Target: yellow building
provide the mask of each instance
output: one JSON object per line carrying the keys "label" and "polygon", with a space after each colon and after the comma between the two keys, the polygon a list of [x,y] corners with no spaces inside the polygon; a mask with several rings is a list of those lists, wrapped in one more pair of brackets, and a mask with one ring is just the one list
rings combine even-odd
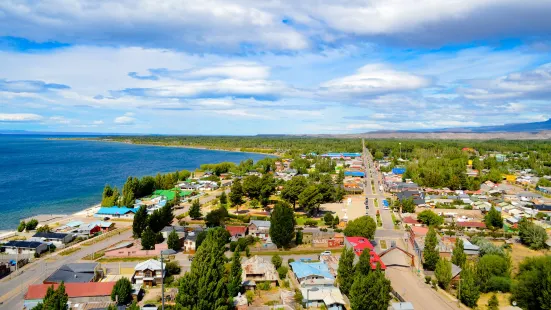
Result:
{"label": "yellow building", "polygon": [[503,175],[503,178],[507,181],[511,182],[515,182],[517,178],[515,175],[507,174],[508,175]]}

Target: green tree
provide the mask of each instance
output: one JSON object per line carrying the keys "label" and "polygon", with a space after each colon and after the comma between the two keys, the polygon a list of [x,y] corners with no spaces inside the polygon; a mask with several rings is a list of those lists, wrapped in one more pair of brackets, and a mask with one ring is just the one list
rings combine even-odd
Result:
{"label": "green tree", "polygon": [[171,276],[180,274],[181,270],[181,268],[178,262],[179,261],[170,261],[166,263],[164,267],[167,274],[167,276]]}
{"label": "green tree", "polygon": [[288,247],[294,238],[295,236],[295,229],[294,231],[295,222],[293,209],[290,206],[283,202],[277,202],[272,212],[270,220],[271,224],[269,233],[272,240],[274,244],[278,247]]}
{"label": "green tree", "polygon": [[282,258],[278,255],[277,254],[272,256],[271,261],[275,268],[276,269],[278,269],[282,264]]}
{"label": "green tree", "polygon": [[452,252],[452,263],[460,267],[464,266],[464,263],[465,265],[467,259],[466,255],[464,251],[464,247],[463,240],[459,238],[456,238],[455,244],[454,248]]}
{"label": "green tree", "polygon": [[179,251],[181,248],[180,238],[175,230],[171,230],[173,231],[168,235],[167,242],[168,248],[173,250],[175,251]]}
{"label": "green tree", "polygon": [[119,191],[116,187],[112,188],[107,184],[104,188],[104,190],[102,195],[102,199],[101,206],[106,207],[110,207],[118,205],[118,203],[120,195]]}
{"label": "green tree", "polygon": [[487,309],[490,310],[499,310],[499,302],[495,292],[489,300],[487,304]]}
{"label": "green tree", "polygon": [[380,269],[376,269],[378,270],[371,272],[367,275],[360,274],[356,277],[350,290],[350,302],[352,310],[384,310],[388,309],[391,298],[390,294],[391,288],[390,280],[388,280]]}
{"label": "green tree", "polygon": [[[127,306],[126,310],[141,310],[139,306],[138,306],[136,301],[132,301],[132,303],[128,308]],[[112,306],[114,307],[113,310],[117,310],[116,306]],[[109,308],[107,309],[109,310]]]}
{"label": "green tree", "polygon": [[171,226],[174,218],[173,210],[173,202],[167,202],[160,210],[161,221],[163,225],[162,224],[163,228],[166,226]]}
{"label": "green tree", "polygon": [[19,232],[23,232],[25,230],[26,226],[26,225],[25,221],[21,221],[19,225],[18,226],[17,231]]}
{"label": "green tree", "polygon": [[261,190],[262,186],[261,182],[261,178],[256,175],[251,175],[249,176],[248,176],[243,179],[242,188],[243,193],[250,199],[256,199],[260,198]]}
{"label": "green tree", "polygon": [[280,279],[283,280],[285,279],[288,272],[288,267],[284,266],[281,266],[277,268],[277,271]]}
{"label": "green tree", "polygon": [[232,259],[227,287],[228,293],[231,297],[237,296],[241,289],[242,274],[241,261],[240,252],[238,248],[234,253]]}
{"label": "green tree", "polygon": [[113,301],[117,301],[118,299],[118,304],[128,304],[132,299],[132,285],[129,279],[125,277],[122,277],[117,281],[113,287],[111,294],[111,300]]}
{"label": "green tree", "polygon": [[261,204],[265,207],[269,204],[271,195],[275,192],[276,186],[275,180],[272,175],[273,174],[265,174],[261,179],[261,185],[260,196]]}
{"label": "green tree", "polygon": [[231,204],[237,208],[238,211],[238,209],[241,204],[243,204],[243,194],[244,194],[242,186],[240,180],[235,180],[232,185],[231,190],[229,196]]}
{"label": "green tree", "polygon": [[452,276],[452,266],[451,262],[446,259],[439,259],[439,260],[436,265],[435,272],[435,276],[437,280],[439,285],[445,290],[447,290],[451,282]]}
{"label": "green tree", "polygon": [[516,282],[513,286],[511,300],[516,301],[519,307],[523,309],[548,309],[551,304],[551,256],[547,255],[546,256],[534,257],[528,257],[519,264],[519,271],[516,277]]}
{"label": "green tree", "polygon": [[148,218],[147,209],[146,207],[142,205],[138,210],[135,215],[133,221],[132,230],[133,228],[133,234],[134,238],[140,238],[145,228],[147,227],[148,223]]}
{"label": "green tree", "polygon": [[459,298],[462,303],[469,307],[475,307],[480,296],[480,291],[475,278],[475,271],[473,267],[469,264],[465,264],[460,274],[461,280],[459,284]]}
{"label": "green tree", "polygon": [[200,203],[198,199],[197,199],[193,201],[189,211],[189,216],[193,219],[198,219],[202,216],[201,211],[201,207]]}
{"label": "green tree", "polygon": [[372,270],[371,259],[370,251],[368,250],[364,250],[361,254],[359,258],[359,260],[355,267],[355,269],[356,275],[360,274],[361,275],[368,275],[371,271]]}
{"label": "green tree", "polygon": [[330,212],[326,212],[328,213],[325,213],[324,217],[323,217],[325,225],[330,226],[334,225],[333,224],[333,220],[334,220],[333,216]]}
{"label": "green tree", "polygon": [[52,232],[52,230],[47,224],[45,225],[44,225],[38,228],[36,231],[40,233],[43,232]]}
{"label": "green tree", "polygon": [[374,236],[376,228],[376,224],[372,217],[366,215],[351,221],[349,221],[344,231],[345,236],[354,237],[362,237],[372,240]]}
{"label": "green tree", "polygon": [[339,225],[340,221],[339,217],[337,216],[339,215],[336,215],[333,221],[332,229],[333,228],[334,228]]}
{"label": "green tree", "polygon": [[68,296],[65,290],[64,282],[61,282],[57,289],[53,290],[53,285],[48,288],[46,294],[41,303],[38,303],[32,310],[63,310],[67,309]]}
{"label": "green tree", "polygon": [[351,287],[354,280],[355,273],[354,272],[354,262],[355,254],[352,248],[345,248],[339,260],[338,268],[337,273],[337,281],[340,289],[343,294],[348,295]]}
{"label": "green tree", "polygon": [[409,198],[410,199],[405,199],[400,202],[401,210],[402,213],[415,213],[415,207],[416,207],[414,202],[413,199]]}
{"label": "green tree", "polygon": [[430,227],[428,232],[425,238],[425,242],[423,254],[424,264],[425,268],[429,270],[435,270],[437,263],[439,259],[438,241],[436,233],[433,227]]}
{"label": "green tree", "polygon": [[299,245],[303,243],[303,232],[300,230],[296,232],[295,243],[297,245]]}
{"label": "green tree", "polygon": [[285,183],[283,190],[281,192],[281,197],[288,202],[292,204],[294,209],[296,207],[296,203],[299,199],[299,195],[303,192],[308,185],[308,182],[306,178],[302,176],[296,176],[292,178],[292,179]]}
{"label": "green tree", "polygon": [[142,247],[145,250],[151,250],[154,248],[156,239],[156,235],[150,227],[148,226],[143,232],[141,237],[141,241]]}
{"label": "green tree", "polygon": [[501,229],[503,226],[503,220],[500,212],[498,211],[492,206],[489,212],[485,215],[484,219],[485,223],[488,228],[493,230],[497,229]]}
{"label": "green tree", "polygon": [[178,293],[176,297],[176,309],[208,310],[212,309],[223,310],[228,310],[230,306],[229,303],[227,285],[227,278],[225,274],[225,266],[226,258],[224,254],[225,248],[222,244],[223,237],[219,227],[208,231],[206,238],[198,249],[191,265],[191,269],[181,278]]}
{"label": "green tree", "polygon": [[223,191],[219,198],[220,203],[222,206],[226,206],[227,204],[227,196],[225,192],[226,191]]}
{"label": "green tree", "polygon": [[30,231],[35,229],[38,225],[38,220],[34,219],[32,219],[26,223],[26,231]]}
{"label": "green tree", "polygon": [[480,258],[477,264],[476,272],[477,284],[482,292],[486,292],[489,290],[487,285],[489,280],[493,277],[509,277],[509,265],[507,261],[504,257],[497,255],[493,254],[489,254]]}
{"label": "green tree", "polygon": [[323,195],[320,193],[317,185],[312,184],[305,188],[299,196],[298,201],[300,206],[306,211],[311,214],[316,213],[314,212],[319,212],[319,207],[323,200]]}
{"label": "green tree", "polygon": [[522,243],[528,246],[532,249],[537,250],[542,249],[547,247],[546,243],[548,236],[544,228],[533,223],[529,221],[525,218],[522,218],[518,225],[519,231],[519,236]]}
{"label": "green tree", "polygon": [[228,216],[228,212],[226,208],[222,206],[214,210],[207,214],[205,218],[206,226],[211,227],[222,226],[225,222],[225,221]]}
{"label": "green tree", "polygon": [[417,219],[423,223],[429,226],[437,226],[442,225],[444,221],[443,217],[438,215],[432,211],[430,210],[424,210],[418,214]]}

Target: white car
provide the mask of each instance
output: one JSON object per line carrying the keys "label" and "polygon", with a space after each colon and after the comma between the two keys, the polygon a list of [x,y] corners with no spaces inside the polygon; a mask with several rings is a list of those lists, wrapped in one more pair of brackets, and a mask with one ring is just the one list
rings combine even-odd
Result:
{"label": "white car", "polygon": [[330,256],[331,255],[331,251],[325,251],[321,253],[320,252],[320,256]]}

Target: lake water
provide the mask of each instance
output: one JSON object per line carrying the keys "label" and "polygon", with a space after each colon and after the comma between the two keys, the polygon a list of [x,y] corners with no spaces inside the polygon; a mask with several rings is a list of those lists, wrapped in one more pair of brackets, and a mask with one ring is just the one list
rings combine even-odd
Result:
{"label": "lake water", "polygon": [[237,162],[250,158],[256,161],[267,156],[260,154],[149,146],[90,141],[48,140],[49,136],[15,135],[0,135],[0,213],[2,217],[0,229],[14,229],[20,220],[38,214],[67,214],[76,212],[99,203],[103,189],[105,184],[117,185],[121,190],[127,176],[139,176],[152,175],[186,169],[193,170],[202,164],[226,161]]}

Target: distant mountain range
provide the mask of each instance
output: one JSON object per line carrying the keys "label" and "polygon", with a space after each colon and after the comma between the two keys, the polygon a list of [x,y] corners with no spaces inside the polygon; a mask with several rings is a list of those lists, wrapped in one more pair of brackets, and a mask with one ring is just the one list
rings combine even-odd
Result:
{"label": "distant mountain range", "polygon": [[382,131],[370,132],[373,133],[386,133],[393,132],[416,133],[492,133],[515,132],[529,132],[534,133],[549,130],[551,130],[551,118],[546,121],[541,122],[523,123],[518,123],[490,126],[468,127],[445,128],[435,129],[408,130],[388,131]]}

